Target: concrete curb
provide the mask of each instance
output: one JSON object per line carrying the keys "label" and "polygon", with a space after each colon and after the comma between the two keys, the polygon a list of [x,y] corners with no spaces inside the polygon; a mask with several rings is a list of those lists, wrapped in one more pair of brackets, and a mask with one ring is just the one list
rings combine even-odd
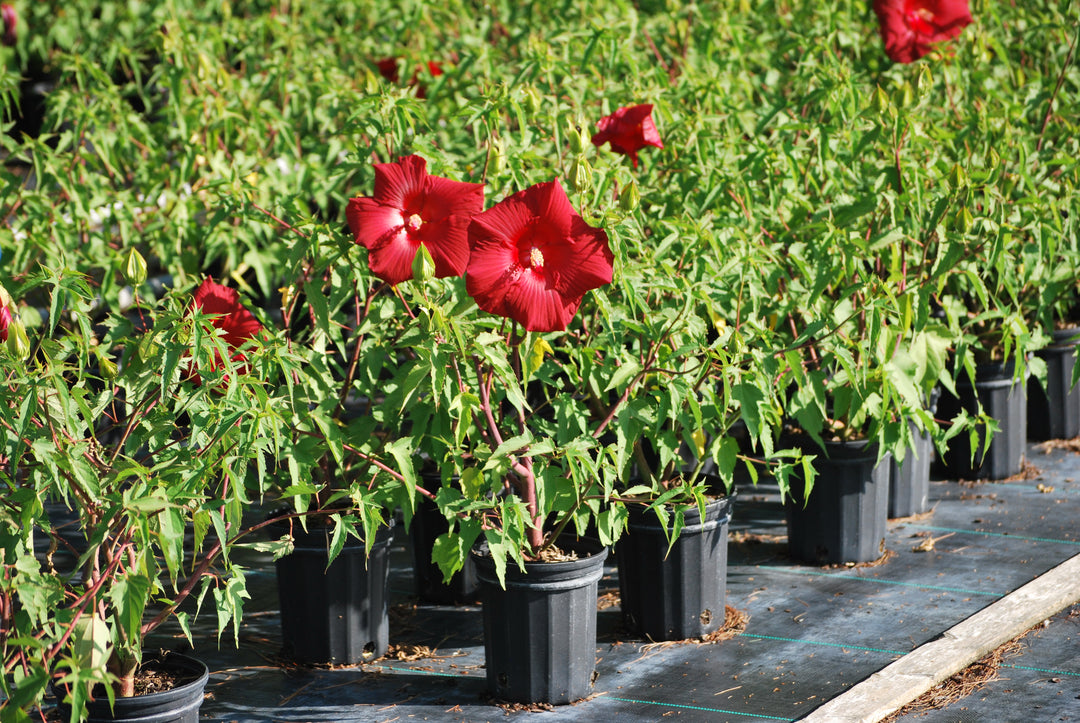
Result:
{"label": "concrete curb", "polygon": [[1080,553],[1055,567],[943,633],[940,637],[924,644],[818,708],[800,720],[810,723],[875,723],[995,649],[1070,605],[1080,602]]}

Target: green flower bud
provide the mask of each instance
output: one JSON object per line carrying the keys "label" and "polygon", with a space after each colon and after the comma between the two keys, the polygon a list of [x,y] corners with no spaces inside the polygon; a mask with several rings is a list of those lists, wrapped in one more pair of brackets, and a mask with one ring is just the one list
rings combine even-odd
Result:
{"label": "green flower bud", "polygon": [[910,83],[905,81],[901,88],[897,90],[893,100],[897,106],[903,108],[911,106],[914,103],[915,93]]}
{"label": "green flower bud", "polygon": [[147,265],[145,259],[135,248],[131,248],[125,262],[124,275],[128,283],[133,286],[137,287],[144,283],[147,277]]}
{"label": "green flower bud", "polygon": [[577,192],[583,192],[589,189],[592,184],[592,170],[587,160],[582,156],[578,156],[572,165],[570,177],[570,183],[573,189]]}
{"label": "green flower bud", "polygon": [[955,227],[961,232],[966,234],[970,231],[974,223],[974,219],[970,211],[966,206],[957,212],[955,218]]}
{"label": "green flower bud", "polygon": [[116,364],[109,358],[107,354],[99,350],[95,350],[99,367],[102,377],[110,381],[115,379],[118,374],[118,369]]}
{"label": "green flower bud", "polygon": [[967,176],[962,167],[958,164],[954,164],[949,174],[948,179],[951,186],[955,189],[960,189],[967,185]]}
{"label": "green flower bud", "polygon": [[412,263],[412,267],[413,278],[419,281],[426,281],[434,278],[436,269],[433,259],[430,252],[425,244],[420,244]]}
{"label": "green flower bud", "polygon": [[536,115],[541,110],[543,98],[538,90],[532,86],[526,86],[523,90],[525,98],[526,108],[531,115]]}
{"label": "green flower bud", "polygon": [[626,212],[632,212],[637,208],[640,202],[640,192],[636,181],[632,181],[622,189],[619,195],[619,205],[620,209]]}
{"label": "green flower bud", "polygon": [[23,324],[18,318],[12,318],[8,326],[7,348],[9,353],[17,359],[24,360],[30,355],[31,349],[30,343]]}
{"label": "green flower bud", "polygon": [[496,176],[504,170],[506,161],[505,151],[501,139],[493,138],[489,140],[488,156],[485,171],[486,175],[491,176]]}
{"label": "green flower bud", "polygon": [[933,78],[928,64],[921,64],[920,71],[916,81],[916,89],[919,101],[923,101],[931,94],[933,83]]}
{"label": "green flower bud", "polygon": [[582,134],[574,122],[570,122],[567,127],[567,135],[571,152],[575,154],[580,154],[584,151],[585,143]]}
{"label": "green flower bud", "polygon": [[890,98],[880,86],[876,86],[875,90],[871,93],[870,108],[876,113],[880,115],[889,114],[892,112],[892,104]]}

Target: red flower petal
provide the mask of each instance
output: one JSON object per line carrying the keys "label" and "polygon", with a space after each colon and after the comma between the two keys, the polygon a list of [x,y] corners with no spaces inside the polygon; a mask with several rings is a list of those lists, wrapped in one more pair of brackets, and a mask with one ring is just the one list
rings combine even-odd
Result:
{"label": "red flower petal", "polygon": [[235,290],[216,283],[208,277],[194,294],[193,305],[207,315],[216,315],[211,322],[213,326],[223,332],[227,343],[235,349],[261,333],[263,329],[261,323],[239,302],[239,293]]}
{"label": "red flower petal", "polygon": [[412,263],[420,244],[425,244],[435,263],[435,276],[440,277],[459,276],[464,273],[469,254],[467,230],[471,218],[483,209],[483,184],[454,181],[426,174],[426,160],[416,155],[401,158],[397,163],[376,164],[374,196],[350,199],[345,213],[355,240],[369,250],[368,261],[373,274],[393,285],[412,278]]}
{"label": "red flower petal", "polygon": [[930,52],[933,45],[956,37],[972,20],[967,0],[874,0],[873,6],[879,20],[879,29],[888,56],[895,62],[910,63]]}
{"label": "red flower petal", "polygon": [[474,218],[469,227],[470,254],[466,276],[466,289],[482,310],[513,319],[530,331],[564,330],[577,311],[584,293],[611,281],[613,259],[604,230],[588,226],[574,210],[557,180],[537,185],[515,194]]}
{"label": "red flower petal", "polygon": [[651,103],[619,108],[616,112],[597,121],[598,131],[591,138],[592,143],[598,146],[609,143],[612,150],[629,156],[634,167],[637,165],[637,151],[646,146],[664,148],[663,144],[651,114],[653,107]]}

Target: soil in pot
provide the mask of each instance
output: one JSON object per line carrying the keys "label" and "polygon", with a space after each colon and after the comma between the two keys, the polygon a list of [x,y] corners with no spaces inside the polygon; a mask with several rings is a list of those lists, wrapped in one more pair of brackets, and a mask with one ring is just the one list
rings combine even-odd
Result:
{"label": "soil in pot", "polygon": [[560,541],[560,548],[577,552],[578,560],[526,563],[524,572],[511,562],[507,565],[505,590],[499,585],[493,561],[482,544],[472,552],[479,580],[483,612],[487,679],[490,693],[498,699],[517,703],[564,704],[585,698],[593,692],[596,664],[596,606],[598,581],[602,576],[607,550],[593,540]]}
{"label": "soil in pot", "polygon": [[682,531],[669,550],[668,539],[673,523],[669,521],[667,534],[653,511],[643,506],[631,506],[627,533],[617,542],[616,551],[619,567],[619,581],[624,623],[628,629],[654,641],[680,640],[701,637],[717,630],[724,624],[728,528],[732,513],[733,496],[711,501],[706,507],[704,519],[696,507],[686,511]]}
{"label": "soil in pot", "polygon": [[[129,722],[134,723],[197,723],[206,685],[209,677],[207,666],[199,660],[182,654],[165,651],[145,652],[143,661],[136,675],[136,691],[144,691],[133,697],[125,698],[117,697],[111,709],[105,690],[95,690],[95,700],[87,704],[87,723]],[[61,702],[57,707],[64,720],[70,719],[70,708]],[[59,700],[63,697],[58,690],[54,690]]]}
{"label": "soil in pot", "polygon": [[[380,527],[369,555],[362,540],[349,537],[340,553],[328,567],[329,530],[310,521],[308,532],[303,532],[298,523],[293,525],[294,551],[276,561],[283,639],[283,655],[297,662],[312,664],[353,664],[383,656],[389,648],[388,596],[389,554],[393,532],[391,526]],[[273,535],[285,534],[279,525],[272,525]]]}

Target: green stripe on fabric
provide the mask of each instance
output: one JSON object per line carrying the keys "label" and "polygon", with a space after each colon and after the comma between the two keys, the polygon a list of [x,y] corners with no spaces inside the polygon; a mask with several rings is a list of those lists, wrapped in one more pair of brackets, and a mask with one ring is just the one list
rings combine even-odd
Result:
{"label": "green stripe on fabric", "polygon": [[1047,542],[1071,545],[1080,545],[1080,541],[1067,540],[1052,538],[1029,537],[1004,533],[999,533],[976,530],[948,528],[917,524],[908,524],[909,527],[928,530],[979,535],[992,537],[1013,539],[1023,541]]}
{"label": "green stripe on fabric", "polygon": [[643,700],[620,698],[609,696],[601,696],[594,700],[601,700],[605,699],[636,704],[652,705],[682,709],[704,711],[714,713],[779,721],[783,721],[787,723],[793,723],[794,719],[773,716],[754,713],[748,713],[723,709],[687,705]]}

